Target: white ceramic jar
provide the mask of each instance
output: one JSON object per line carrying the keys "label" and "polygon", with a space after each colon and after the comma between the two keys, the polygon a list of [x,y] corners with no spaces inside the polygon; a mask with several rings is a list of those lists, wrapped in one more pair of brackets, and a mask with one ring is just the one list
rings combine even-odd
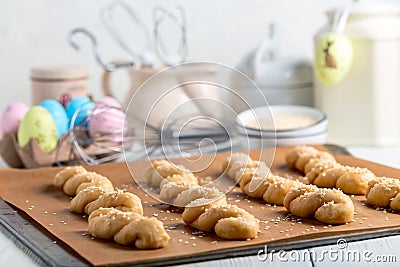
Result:
{"label": "white ceramic jar", "polygon": [[[328,142],[346,145],[391,145],[400,144],[400,6],[391,2],[380,0],[362,0],[355,3],[351,11],[344,32],[351,40],[353,47],[353,63],[347,76],[343,81],[333,86],[325,85],[315,79],[314,99],[316,107],[324,111],[329,118]],[[321,30],[315,37],[316,44],[324,34],[330,30],[330,24]],[[334,12],[328,12],[331,24]]]}

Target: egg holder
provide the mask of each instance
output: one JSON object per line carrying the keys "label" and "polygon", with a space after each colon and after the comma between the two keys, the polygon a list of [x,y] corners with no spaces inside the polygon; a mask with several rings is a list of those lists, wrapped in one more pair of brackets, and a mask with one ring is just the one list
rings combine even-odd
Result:
{"label": "egg holder", "polygon": [[[0,154],[9,167],[16,168],[35,168],[59,165],[71,165],[78,162],[80,160],[69,141],[69,136],[66,134],[62,136],[56,149],[51,153],[46,152],[41,149],[36,139],[30,139],[29,143],[23,147],[19,145],[15,134],[5,133],[0,143]],[[82,148],[85,152],[89,154],[93,153],[93,148],[89,146],[86,148]]]}
{"label": "egg holder", "polygon": [[100,136],[89,137],[88,130],[88,124],[95,114],[98,114],[114,108],[108,107],[95,109],[83,120],[79,123],[75,124],[75,120],[80,113],[80,109],[73,115],[72,122],[73,127],[65,134],[62,135],[55,150],[51,153],[44,152],[36,139],[30,139],[25,146],[21,147],[18,143],[16,134],[5,133],[0,143],[0,154],[5,162],[12,168],[35,168],[53,166],[87,164],[96,164],[117,160],[122,152],[122,143],[107,139],[108,136],[113,136],[114,132],[100,134]]}

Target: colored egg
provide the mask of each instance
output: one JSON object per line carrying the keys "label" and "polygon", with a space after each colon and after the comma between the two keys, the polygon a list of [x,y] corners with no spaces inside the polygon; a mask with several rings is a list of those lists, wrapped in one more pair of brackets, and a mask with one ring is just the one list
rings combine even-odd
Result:
{"label": "colored egg", "polygon": [[121,105],[119,101],[118,101],[114,98],[110,96],[105,96],[95,103],[95,107],[97,108],[106,106],[111,107],[121,108]]}
{"label": "colored egg", "polygon": [[36,139],[38,142],[40,148],[44,151],[48,153],[52,152],[56,149],[58,141],[56,125],[52,117],[48,111],[44,108],[40,106],[34,106],[28,111],[22,120],[19,127],[18,132],[18,142],[20,146],[24,146],[28,144],[31,139]]}
{"label": "colored egg", "polygon": [[0,125],[1,131],[2,133],[6,133],[17,134],[19,126],[20,123],[23,118],[29,109],[29,107],[23,103],[21,102],[16,102],[9,104],[4,111],[1,118]]}
{"label": "colored egg", "polygon": [[329,85],[334,85],[342,81],[346,76],[350,69],[352,63],[353,57],[353,49],[352,44],[348,37],[342,34],[334,33],[327,33],[318,43],[315,49],[315,70],[317,78],[323,83]]}
{"label": "colored egg", "polygon": [[67,133],[68,129],[68,118],[65,110],[61,104],[57,101],[53,99],[48,99],[43,101],[38,105],[44,107],[51,115],[56,125],[58,139],[60,139],[63,134]]}
{"label": "colored egg", "polygon": [[115,108],[101,108],[95,110],[94,113],[89,122],[89,136],[97,142],[109,142],[107,141],[116,142],[123,142],[123,134],[125,117],[125,113],[119,109]]}
{"label": "colored egg", "polygon": [[87,118],[89,111],[93,110],[95,106],[93,102],[91,102],[89,98],[85,96],[80,96],[72,99],[69,103],[66,109],[66,111],[69,121],[69,127],[72,122],[74,114],[77,112],[77,114],[73,124],[73,126],[79,125],[81,123]]}

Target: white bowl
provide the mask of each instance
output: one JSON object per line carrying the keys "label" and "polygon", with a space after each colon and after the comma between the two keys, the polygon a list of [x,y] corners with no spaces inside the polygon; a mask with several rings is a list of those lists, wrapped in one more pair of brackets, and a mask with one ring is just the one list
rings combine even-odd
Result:
{"label": "white bowl", "polygon": [[[321,111],[315,108],[307,106],[287,105],[271,105],[269,109],[266,107],[258,107],[244,111],[237,116],[236,123],[239,128],[244,129],[250,133],[260,133],[264,136],[293,136],[313,134],[326,131],[328,121],[326,115]],[[282,118],[283,116],[287,117],[294,116],[298,119],[301,117],[308,118],[311,120],[307,125],[305,124],[300,126],[293,125],[293,127],[288,126],[286,129],[275,129],[275,125],[280,122],[275,120],[278,118]],[[261,126],[267,126],[268,129],[260,127]]]}
{"label": "white bowl", "polygon": [[[320,110],[307,106],[285,105],[272,105],[269,110],[268,107],[260,107],[245,111],[239,114],[236,120],[237,129],[242,138],[248,137],[253,148],[256,143],[260,146],[263,145],[272,146],[275,141],[277,146],[304,144],[320,144],[325,143],[327,134],[327,125],[328,121],[326,115]],[[275,122],[276,118],[280,115],[280,119],[285,118],[291,118],[292,115],[296,116],[296,119],[306,117],[308,125],[306,124],[299,126],[298,121],[295,121],[293,127],[288,126],[286,129],[282,129],[274,130]],[[267,125],[268,129],[257,127],[250,124],[260,125],[264,127]],[[258,123],[254,123],[254,121],[258,121]],[[261,143],[260,138],[262,139],[262,145]]]}

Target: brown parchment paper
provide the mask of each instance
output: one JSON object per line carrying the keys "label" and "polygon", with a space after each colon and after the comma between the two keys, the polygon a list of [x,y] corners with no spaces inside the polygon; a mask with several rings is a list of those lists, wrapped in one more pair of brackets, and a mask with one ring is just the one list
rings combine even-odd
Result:
{"label": "brown parchment paper", "polygon": [[[115,186],[133,192],[141,198],[146,216],[153,216],[163,221],[171,238],[168,247],[156,250],[139,250],[135,248],[121,246],[109,241],[105,241],[91,238],[87,233],[87,217],[72,213],[69,209],[70,198],[52,186],[52,178],[59,168],[43,168],[31,170],[0,169],[0,197],[13,205],[33,221],[39,224],[57,240],[73,250],[92,265],[125,264],[136,264],[148,262],[161,262],[165,260],[203,254],[235,248],[247,248],[280,241],[306,240],[321,236],[345,236],[350,233],[359,232],[370,232],[385,228],[393,228],[399,225],[400,214],[393,213],[385,210],[377,210],[364,204],[365,197],[361,196],[352,196],[355,206],[355,221],[347,225],[329,226],[318,222],[312,219],[301,219],[294,216],[289,216],[283,207],[276,207],[268,205],[262,200],[246,198],[237,187],[227,195],[228,203],[235,204],[247,210],[260,220],[260,232],[257,239],[245,241],[228,241],[220,239],[213,234],[202,234],[182,222],[180,213],[173,208],[160,203],[141,190],[132,178],[128,169],[126,163],[112,163],[95,166],[87,166],[88,170],[95,171],[109,177]],[[367,167],[380,176],[400,177],[400,170],[384,166],[349,156],[336,156],[338,162],[349,165]],[[298,178],[300,174],[288,170],[284,162],[284,156],[289,148],[277,148],[272,170],[281,175]],[[217,154],[208,168],[196,174],[200,177],[215,176],[220,174],[221,161],[227,157],[226,153]],[[135,170],[134,174],[138,177],[142,176],[145,169],[149,166],[149,162],[137,162],[130,165]],[[261,159],[268,159],[267,155],[271,151],[251,151],[251,156],[256,157],[261,154]],[[193,161],[193,165],[187,167],[192,169],[202,162]]]}

